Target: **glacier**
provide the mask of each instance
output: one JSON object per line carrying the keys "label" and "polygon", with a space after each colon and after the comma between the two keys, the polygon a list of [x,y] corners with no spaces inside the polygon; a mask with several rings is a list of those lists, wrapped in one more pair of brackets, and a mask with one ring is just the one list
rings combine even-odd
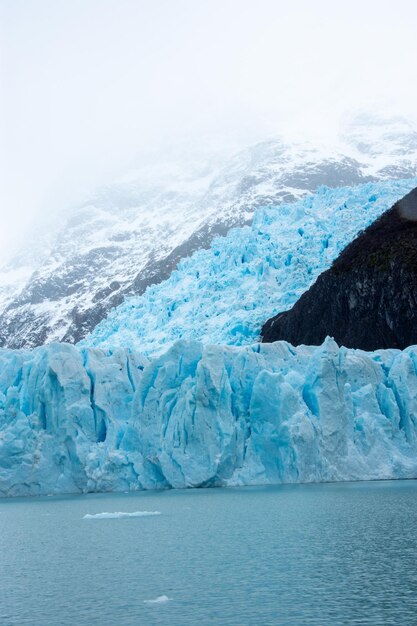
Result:
{"label": "glacier", "polygon": [[128,346],[151,357],[160,355],[178,339],[197,340],[207,344],[248,345],[257,340],[264,322],[278,312],[290,309],[321,273],[327,269],[340,252],[353,238],[402,197],[417,186],[417,178],[388,181],[334,189],[321,186],[315,194],[293,203],[259,209],[255,214],[252,226],[232,229],[226,237],[216,238],[208,250],[200,250],[182,261],[166,281],[149,287],[142,296],[128,298],[110,313],[79,345],[86,347],[114,348]]}
{"label": "glacier", "polygon": [[276,311],[289,308],[354,236],[417,184],[417,178],[337,189],[320,188],[317,194],[290,205],[261,209],[256,213],[253,226],[232,230],[227,237],[215,240],[209,250],[200,250],[181,263],[169,279],[119,306],[78,346],[57,342],[30,350],[0,349],[0,496],[7,496],[303,482],[404,478],[417,478],[417,345],[400,350],[361,351],[342,348],[328,337],[322,346],[292,346],[284,341],[271,344],[256,343],[262,323]]}
{"label": "glacier", "polygon": [[179,340],[163,354],[151,359],[132,349],[77,348],[68,344],[53,344],[32,350],[0,350],[0,495],[7,496],[257,484],[403,478],[417,478],[417,347],[368,353],[339,347],[329,337],[321,347],[293,347],[285,342],[239,346],[204,345],[198,341]]}

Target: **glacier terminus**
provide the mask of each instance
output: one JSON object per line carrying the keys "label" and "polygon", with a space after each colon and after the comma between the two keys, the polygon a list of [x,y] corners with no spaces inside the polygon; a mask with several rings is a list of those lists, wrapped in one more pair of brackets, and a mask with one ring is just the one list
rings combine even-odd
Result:
{"label": "glacier terminus", "polygon": [[2,496],[32,495],[76,492],[268,484],[275,483],[411,478],[417,476],[417,348],[370,353],[340,348],[330,338],[321,347],[294,347],[284,342],[237,347],[206,345],[193,341],[179,341],[164,354],[152,360],[125,349],[108,351],[55,344],[30,351],[1,351],[0,406],[0,483]]}

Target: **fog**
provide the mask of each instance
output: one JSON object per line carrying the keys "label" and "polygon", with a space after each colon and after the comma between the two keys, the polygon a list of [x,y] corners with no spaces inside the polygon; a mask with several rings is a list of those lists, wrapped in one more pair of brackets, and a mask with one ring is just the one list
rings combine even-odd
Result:
{"label": "fog", "polygon": [[282,132],[329,140],[335,135],[341,118],[349,111],[361,109],[411,116],[417,111],[417,87],[415,63],[417,56],[417,4],[405,0],[389,1],[262,0],[0,0],[1,91],[0,132],[1,199],[0,260],[4,259],[26,236],[34,219],[51,211],[67,209],[96,187],[122,174],[150,151],[163,151],[176,144],[197,145],[208,140],[235,147]]}

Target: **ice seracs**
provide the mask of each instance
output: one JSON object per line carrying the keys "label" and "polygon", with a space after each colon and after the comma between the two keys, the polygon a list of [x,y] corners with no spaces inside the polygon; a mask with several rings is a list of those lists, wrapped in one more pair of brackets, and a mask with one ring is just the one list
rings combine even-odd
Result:
{"label": "ice seracs", "polygon": [[0,351],[0,494],[4,496],[99,491],[114,491],[230,485],[402,478],[417,478],[417,347],[368,353],[338,347],[330,338],[322,346],[294,348],[285,342],[237,347],[204,345],[200,342],[179,341],[160,357],[150,360],[128,350],[104,351],[56,344],[31,351]]}
{"label": "ice seracs", "polygon": [[289,309],[357,234],[417,185],[417,178],[397,181],[388,181],[335,189],[321,187],[315,194],[293,203],[257,210],[251,226],[233,229],[227,236],[215,239],[209,249],[197,251],[189,258],[183,260],[167,280],[149,288],[142,296],[130,298],[110,313],[82,343],[86,346],[105,347],[130,346],[151,356],[159,354],[179,339],[193,339],[208,343],[243,345],[258,340],[263,324],[272,314]]}

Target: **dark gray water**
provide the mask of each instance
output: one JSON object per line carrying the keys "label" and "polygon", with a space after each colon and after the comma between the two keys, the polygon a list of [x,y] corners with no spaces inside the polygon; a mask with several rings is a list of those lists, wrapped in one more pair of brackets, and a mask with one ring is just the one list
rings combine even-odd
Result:
{"label": "dark gray water", "polygon": [[[2,500],[0,504],[0,624],[42,626],[129,626],[156,625],[172,626],[220,624],[237,626],[256,625],[326,626],[349,625],[394,625],[409,626],[417,624],[417,481],[283,486],[260,488],[218,489]],[[160,511],[160,516],[119,519],[82,519],[86,513]],[[157,603],[145,602],[166,595],[170,600]]]}

